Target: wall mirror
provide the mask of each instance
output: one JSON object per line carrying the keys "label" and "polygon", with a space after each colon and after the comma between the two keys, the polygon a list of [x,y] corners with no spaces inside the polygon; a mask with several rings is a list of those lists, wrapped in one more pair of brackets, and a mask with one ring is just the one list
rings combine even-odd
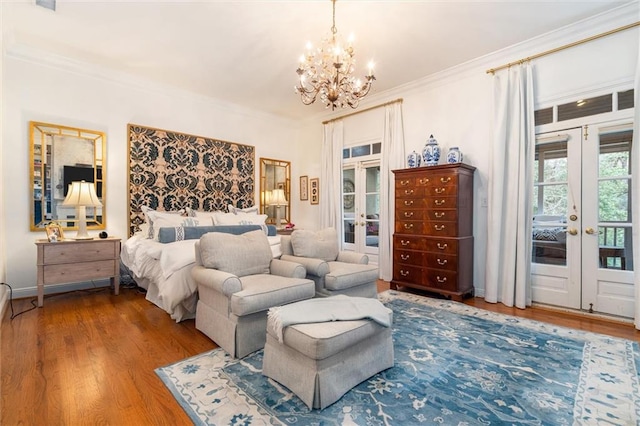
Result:
{"label": "wall mirror", "polygon": [[260,158],[260,213],[268,215],[267,223],[276,225],[278,229],[290,222],[290,162],[266,158]]}
{"label": "wall mirror", "polygon": [[30,126],[30,173],[29,177],[30,187],[30,230],[35,231],[43,231],[47,222],[56,222],[65,230],[77,229],[78,218],[75,206],[63,205],[70,183],[76,181],[94,182],[96,193],[102,204],[102,207],[86,207],[87,229],[104,229],[106,222],[106,207],[105,203],[106,185],[105,165],[106,151],[106,138],[103,132],[31,121]]}

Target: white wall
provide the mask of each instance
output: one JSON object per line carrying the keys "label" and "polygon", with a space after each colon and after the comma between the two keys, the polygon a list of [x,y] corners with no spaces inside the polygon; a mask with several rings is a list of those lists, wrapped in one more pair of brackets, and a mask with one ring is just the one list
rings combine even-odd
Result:
{"label": "white wall", "polygon": [[[474,277],[476,294],[484,295],[487,233],[487,208],[482,205],[487,196],[488,179],[492,140],[492,89],[493,77],[486,70],[634,22],[638,15],[638,2],[601,16],[481,58],[411,84],[372,96],[360,106],[366,108],[399,98],[403,99],[405,150],[407,154],[414,150],[420,152],[432,133],[445,153],[450,146],[458,146],[464,154],[464,162],[476,167],[474,195]],[[533,61],[536,84],[536,107],[543,107],[609,92],[617,88],[631,88],[637,60],[639,30],[635,28],[540,58]],[[357,140],[360,133],[366,139],[370,130],[380,128],[379,117],[369,112],[345,119],[345,140]],[[352,112],[343,110],[337,114],[331,114],[306,122],[300,134],[305,146],[319,146],[322,139],[322,121]],[[299,158],[301,175],[319,173],[319,166],[309,157]],[[313,228],[319,221],[319,209],[304,206],[300,209],[308,213],[303,222]]]}
{"label": "white wall", "polygon": [[75,64],[48,65],[18,49],[4,56],[3,87],[3,136],[2,179],[10,184],[0,186],[7,209],[2,222],[6,231],[1,234],[11,245],[11,249],[1,258],[6,259],[6,278],[16,291],[14,297],[35,294],[36,274],[36,252],[35,239],[42,238],[44,233],[29,232],[29,146],[28,121],[33,120],[103,131],[107,134],[107,200],[107,233],[126,239],[127,224],[127,124],[132,123],[256,146],[256,193],[259,186],[259,157],[267,157],[293,161],[292,155],[295,138],[295,123],[253,111],[242,110],[231,105],[223,105],[210,100],[122,78],[106,78],[99,70],[79,67]]}

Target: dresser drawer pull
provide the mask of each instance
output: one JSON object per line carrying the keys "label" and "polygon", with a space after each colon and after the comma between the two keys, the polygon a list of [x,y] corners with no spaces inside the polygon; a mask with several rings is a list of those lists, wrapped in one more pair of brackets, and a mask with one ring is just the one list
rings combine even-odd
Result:
{"label": "dresser drawer pull", "polygon": [[448,244],[444,243],[446,244],[437,243],[437,248],[441,250],[443,250],[447,248],[448,246]]}
{"label": "dresser drawer pull", "polygon": [[436,188],[435,191],[436,194],[441,194],[446,191],[446,188]]}
{"label": "dresser drawer pull", "polygon": [[405,186],[409,184],[410,184],[410,180],[401,180],[400,183],[401,186]]}
{"label": "dresser drawer pull", "polygon": [[410,244],[410,241],[406,240],[401,240],[400,242],[402,246],[406,246]]}
{"label": "dresser drawer pull", "polygon": [[406,261],[407,260],[410,258],[410,255],[406,254],[401,254],[400,256],[402,260]]}
{"label": "dresser drawer pull", "polygon": [[404,226],[405,229],[411,229],[413,228],[413,224],[411,223],[405,223]]}
{"label": "dresser drawer pull", "polygon": [[412,189],[408,189],[404,191],[405,195],[412,195],[414,192],[414,190]]}
{"label": "dresser drawer pull", "polygon": [[405,200],[404,203],[405,206],[409,206],[413,205],[414,201],[412,200]]}
{"label": "dresser drawer pull", "polygon": [[447,178],[441,177],[443,178],[440,178],[441,183],[447,183],[451,181],[451,177],[445,177]]}
{"label": "dresser drawer pull", "polygon": [[413,217],[414,213],[415,212],[404,212],[404,216],[407,218]]}
{"label": "dresser drawer pull", "polygon": [[446,277],[442,277],[442,278],[439,276],[437,276],[436,279],[439,283],[444,283],[448,280],[447,279]]}
{"label": "dresser drawer pull", "polygon": [[429,179],[427,178],[421,178],[419,181],[420,184],[425,184],[429,182]]}
{"label": "dresser drawer pull", "polygon": [[435,212],[434,214],[436,218],[443,218],[445,216],[445,212]]}
{"label": "dresser drawer pull", "polygon": [[405,277],[409,276],[410,272],[409,271],[401,270],[400,271],[400,275],[404,277]]}
{"label": "dresser drawer pull", "polygon": [[438,264],[441,265],[446,265],[448,263],[447,259],[441,260],[443,259],[438,258],[437,261]]}
{"label": "dresser drawer pull", "polygon": [[437,231],[441,231],[445,229],[445,225],[436,225],[438,224],[434,225],[435,230]]}
{"label": "dresser drawer pull", "polygon": [[439,200],[434,200],[434,202],[437,206],[441,206],[447,201],[443,199]]}

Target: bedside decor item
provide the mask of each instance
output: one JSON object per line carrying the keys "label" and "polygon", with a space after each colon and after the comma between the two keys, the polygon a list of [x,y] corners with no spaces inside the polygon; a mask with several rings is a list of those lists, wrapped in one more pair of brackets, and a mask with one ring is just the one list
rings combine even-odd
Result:
{"label": "bedside decor item", "polygon": [[276,219],[275,223],[276,229],[280,229],[282,226],[282,222],[281,207],[289,204],[288,203],[285,197],[284,189],[272,189],[269,201],[270,205],[275,207],[276,213]]}
{"label": "bedside decor item", "polygon": [[407,157],[407,166],[410,168],[420,167],[421,165],[421,159],[422,161],[421,155],[414,150]]}
{"label": "bedside decor item", "polygon": [[304,201],[308,200],[308,176],[301,176],[300,179],[300,201]]}
{"label": "bedside decor item", "polygon": [[461,163],[463,159],[463,155],[461,151],[460,151],[458,147],[451,147],[448,152],[446,158],[448,163],[452,164],[457,163]]}
{"label": "bedside decor item", "polygon": [[108,233],[104,231],[99,233],[99,238],[104,239],[106,239],[108,237]]}
{"label": "bedside decor item", "polygon": [[311,199],[310,204],[319,204],[319,178],[313,178],[309,180],[310,184]]}
{"label": "bedside decor item", "polygon": [[[96,194],[94,183],[84,181],[75,181],[70,184],[67,195],[62,204],[63,205],[76,207],[76,217],[78,230],[75,239],[78,240],[83,240],[94,239],[87,233],[87,226],[86,207],[101,207],[102,205]],[[95,211],[93,215],[95,217]]]}
{"label": "bedside decor item", "polygon": [[436,139],[431,134],[424,148],[422,153],[424,162],[426,166],[434,166],[438,164],[440,157],[440,148]]}
{"label": "bedside decor item", "polygon": [[51,222],[45,225],[45,231],[49,242],[55,242],[62,241],[64,238],[62,227],[57,223],[55,222]]}
{"label": "bedside decor item", "polygon": [[346,44],[337,37],[337,30],[335,22],[335,4],[336,0],[332,0],[333,18],[330,36],[323,39],[320,45],[315,50],[309,41],[307,44],[305,52],[300,59],[300,63],[296,71],[300,81],[295,87],[296,93],[300,94],[303,104],[310,105],[319,97],[321,102],[332,109],[350,107],[355,109],[361,99],[369,93],[372,83],[376,79],[373,73],[373,63],[369,62],[368,73],[364,78],[364,82],[354,76],[355,66],[355,52],[350,40]]}

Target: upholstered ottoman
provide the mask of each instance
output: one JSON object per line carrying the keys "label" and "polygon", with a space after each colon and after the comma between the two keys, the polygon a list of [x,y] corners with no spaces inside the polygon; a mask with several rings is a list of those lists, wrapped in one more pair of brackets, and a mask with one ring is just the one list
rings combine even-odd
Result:
{"label": "upholstered ottoman", "polygon": [[[263,367],[263,374],[284,385],[297,395],[309,408],[323,409],[340,399],[345,393],[358,384],[377,373],[393,366],[394,362],[394,353],[391,329],[369,319],[309,323],[292,325],[285,328],[282,333],[282,343],[279,340],[273,318],[269,316],[267,323],[267,337],[264,350]],[[393,318],[389,310],[389,324]]]}

